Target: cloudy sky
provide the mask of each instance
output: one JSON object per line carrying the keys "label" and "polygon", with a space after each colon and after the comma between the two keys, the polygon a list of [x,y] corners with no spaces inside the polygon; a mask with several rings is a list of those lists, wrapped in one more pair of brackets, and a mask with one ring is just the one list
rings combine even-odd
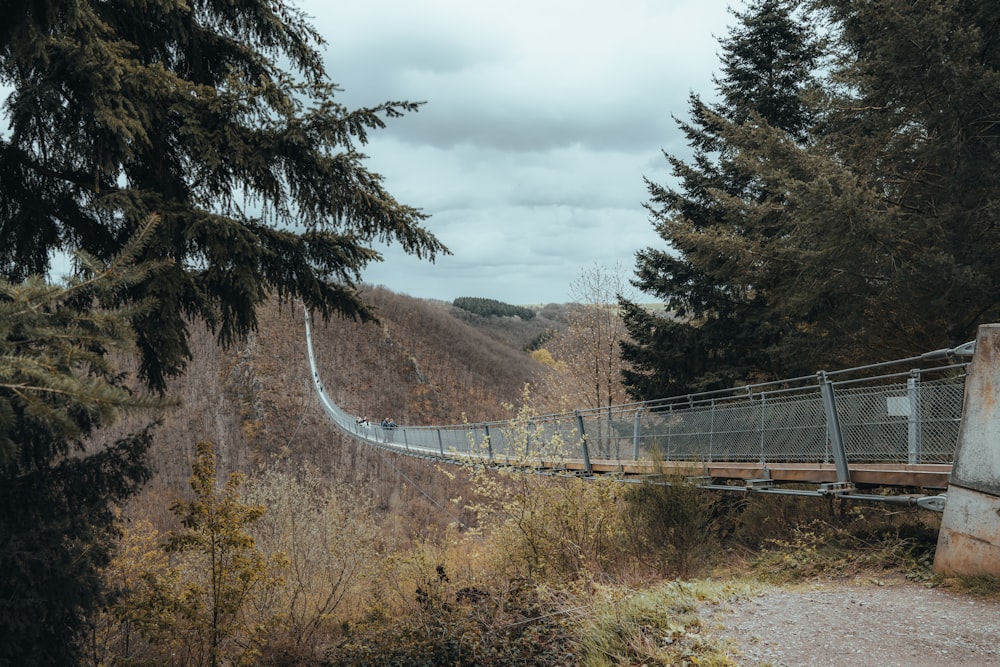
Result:
{"label": "cloudy sky", "polygon": [[351,3],[297,0],[328,43],[324,50],[331,78],[344,89],[340,102],[351,108],[392,100],[426,101],[420,112],[390,121],[388,128],[370,135],[368,167],[384,176],[387,189],[400,201],[429,213],[428,228],[454,253],[431,263],[410,258],[393,246],[384,251],[385,261],[366,270],[364,281],[415,297],[448,300],[463,296],[488,297],[517,305],[571,301],[570,284],[588,267],[620,268],[630,278],[637,249],[661,245],[641,204],[648,199],[643,177],[667,184],[671,176],[661,152],[687,154],[685,143],[670,115],[687,118],[689,92],[712,98],[712,76],[718,69],[718,42],[734,20],[727,7],[743,8],[739,0],[621,0],[601,3],[557,0],[367,0]]}

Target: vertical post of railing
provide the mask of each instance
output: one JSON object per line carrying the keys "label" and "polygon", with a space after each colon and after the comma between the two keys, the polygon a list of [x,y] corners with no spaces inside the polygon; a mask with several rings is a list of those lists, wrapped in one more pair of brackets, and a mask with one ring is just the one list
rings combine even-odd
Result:
{"label": "vertical post of railing", "polygon": [[766,393],[762,392],[760,395],[760,410],[759,433],[760,461],[762,466],[766,464],[765,448],[766,404]]}
{"label": "vertical post of railing", "polygon": [[673,437],[672,439],[674,422],[673,406],[671,403],[668,407],[668,414],[666,454],[665,460],[669,461],[673,460],[671,457],[671,450],[673,442]]}
{"label": "vertical post of railing", "polygon": [[439,451],[442,458],[444,457],[443,438],[442,439],[441,428],[436,429],[437,437],[439,445]]}
{"label": "vertical post of railing", "polygon": [[489,431],[488,425],[484,425],[484,434],[485,432],[484,440],[487,446],[487,449],[489,460],[492,463],[494,459],[493,453],[492,442]]}
{"label": "vertical post of railing", "polygon": [[907,441],[908,445],[908,464],[916,464],[920,462],[922,445],[921,438],[921,412],[919,379],[920,371],[915,369],[910,372],[907,384],[909,409]]}
{"label": "vertical post of railing", "polygon": [[632,460],[637,462],[639,453],[641,421],[642,407],[636,409],[634,418],[633,437],[633,443]]}
{"label": "vertical post of railing", "polygon": [[409,445],[408,441],[407,434],[408,429],[403,428],[405,429],[402,429],[403,435],[404,445],[407,451],[409,451]]}
{"label": "vertical post of railing", "polygon": [[837,409],[833,384],[827,377],[825,371],[821,371],[817,374],[820,387],[820,391],[827,422],[827,429],[836,469],[838,482],[846,484],[851,482],[850,476],[839,416]]}
{"label": "vertical post of railing", "polygon": [[584,465],[584,471],[587,476],[592,475],[592,467],[589,454],[583,418],[578,409],[575,412],[577,419],[581,442],[581,446]]}
{"label": "vertical post of railing", "polygon": [[524,458],[526,462],[530,455],[531,435],[531,428],[533,424],[533,418],[529,417],[526,425],[524,430],[525,442]]}
{"label": "vertical post of railing", "polygon": [[[608,435],[606,441],[602,432],[601,435],[601,451],[604,452],[604,458],[609,458],[613,456],[617,459],[621,459],[621,448],[618,444],[618,438],[614,428],[614,422],[611,416],[611,407],[609,404],[608,409]],[[601,421],[599,416],[597,417],[598,431],[604,431],[600,426]],[[614,452],[611,451],[612,440],[614,443]]]}
{"label": "vertical post of railing", "polygon": [[709,442],[708,459],[709,462],[713,461],[714,436],[715,416],[715,412],[716,402],[714,398],[711,400],[710,417]]}

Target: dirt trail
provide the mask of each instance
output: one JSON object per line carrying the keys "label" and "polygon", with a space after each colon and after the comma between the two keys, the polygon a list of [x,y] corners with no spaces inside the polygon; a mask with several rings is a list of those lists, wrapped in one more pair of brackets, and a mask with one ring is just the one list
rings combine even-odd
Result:
{"label": "dirt trail", "polygon": [[775,667],[822,666],[841,665],[883,667],[982,667],[1000,664],[1000,601],[984,600],[899,579],[876,582],[811,584],[791,590],[772,590],[752,599],[704,612],[703,618],[714,634],[730,638],[739,649],[738,664],[746,666],[771,665]]}

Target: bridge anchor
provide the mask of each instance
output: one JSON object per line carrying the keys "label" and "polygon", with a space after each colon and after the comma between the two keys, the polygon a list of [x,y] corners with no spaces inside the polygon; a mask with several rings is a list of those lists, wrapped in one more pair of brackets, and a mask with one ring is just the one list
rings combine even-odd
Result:
{"label": "bridge anchor", "polygon": [[915,499],[918,507],[938,512],[943,512],[946,506],[947,498],[946,494],[941,494],[934,496],[926,496]]}
{"label": "bridge anchor", "polygon": [[820,494],[824,495],[847,494],[854,492],[856,489],[853,483],[849,482],[834,482],[832,483],[825,483],[820,485],[819,490]]}
{"label": "bridge anchor", "polygon": [[968,368],[961,425],[938,541],[934,564],[935,572],[947,575],[987,575],[1000,577],[1000,456],[1000,323],[979,326],[973,359]]}

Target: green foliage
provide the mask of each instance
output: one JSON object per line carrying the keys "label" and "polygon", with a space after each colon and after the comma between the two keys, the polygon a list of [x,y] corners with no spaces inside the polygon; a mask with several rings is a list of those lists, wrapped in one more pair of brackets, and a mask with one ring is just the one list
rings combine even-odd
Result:
{"label": "green foliage", "polygon": [[151,1],[139,13],[131,3],[45,0],[10,5],[0,37],[0,84],[10,92],[2,111],[11,131],[0,138],[0,177],[5,193],[0,203],[0,274],[15,281],[47,270],[53,251],[80,248],[104,262],[117,253],[151,213],[162,220],[139,259],[170,259],[170,266],[120,291],[122,304],[154,298],[158,307],[129,317],[143,358],[139,373],[161,391],[167,378],[182,372],[189,354],[187,323],[192,317],[206,321],[225,345],[255,330],[257,307],[270,296],[301,300],[310,310],[371,319],[356,289],[363,267],[382,258],[372,244],[398,242],[406,252],[431,259],[448,250],[422,226],[425,214],[397,202],[382,186],[382,177],[365,169],[360,148],[388,119],[417,110],[418,104],[397,100],[351,111],[336,102],[339,91],[322,68],[321,39],[300,10],[282,1],[252,0],[238,3]]}
{"label": "green foliage", "polygon": [[665,301],[666,315],[657,315],[625,299],[622,312],[631,338],[622,344],[623,356],[633,367],[624,369],[625,382],[634,398],[647,399],[730,386],[736,380],[784,373],[804,365],[812,372],[812,358],[785,358],[772,350],[788,337],[798,336],[797,320],[774,312],[768,293],[748,266],[735,262],[724,242],[731,236],[751,244],[781,234],[781,207],[773,206],[758,219],[749,219],[739,205],[744,201],[771,201],[772,188],[754,174],[754,151],[731,140],[726,128],[764,124],[778,128],[793,137],[802,136],[809,126],[810,114],[798,95],[811,84],[819,52],[810,25],[797,16],[795,1],[761,0],[735,16],[741,23],[722,41],[723,77],[715,82],[721,100],[711,106],[692,94],[690,122],[678,122],[695,154],[689,162],[667,155],[679,187],[674,189],[646,181],[652,200],[646,205],[667,248],[647,248],[637,253],[636,287]]}
{"label": "green foliage", "polygon": [[176,501],[170,509],[182,522],[183,530],[170,533],[166,542],[167,552],[195,555],[194,578],[186,583],[180,594],[182,617],[190,623],[187,650],[194,654],[197,664],[217,665],[222,664],[253,664],[268,624],[251,614],[254,599],[278,583],[277,569],[283,566],[283,554],[275,554],[270,561],[258,550],[254,538],[246,531],[265,513],[265,506],[244,504],[238,495],[243,476],[233,472],[221,491],[216,489],[215,457],[212,443],[202,440],[198,445],[190,484],[196,497],[189,501]]}
{"label": "green foliage", "polygon": [[17,285],[0,278],[0,418],[0,472],[15,476],[19,468],[34,469],[68,453],[72,443],[97,428],[114,423],[117,413],[163,406],[165,402],[138,395],[128,389],[107,356],[107,352],[134,352],[134,340],[126,319],[149,309],[150,304],[135,304],[129,309],[114,307],[118,294],[130,285],[164,269],[163,264],[134,264],[135,256],[143,251],[156,220],[148,220],[143,231],[135,236],[121,253],[106,265],[84,254],[79,255],[85,270],[62,285],[51,284],[36,275]]}
{"label": "green foliage", "polygon": [[100,570],[108,563],[115,545],[115,507],[124,503],[150,476],[145,457],[152,439],[148,431],[121,439],[98,452],[82,455],[56,456],[43,463],[15,467],[8,464],[0,480],[0,610],[0,665],[50,665],[56,667],[77,663],[88,618],[107,600]]}
{"label": "green foliage", "polygon": [[543,347],[556,336],[558,332],[553,329],[548,329],[533,337],[531,341],[525,346],[525,351],[532,352],[545,348]]}
{"label": "green foliage", "polygon": [[[255,602],[269,595],[281,581],[278,573],[287,563],[282,553],[264,556],[247,529],[265,513],[264,506],[244,504],[238,495],[243,476],[234,472],[222,489],[218,489],[214,451],[211,442],[201,441],[197,445],[191,480],[194,499],[172,503],[171,510],[181,522],[182,528],[169,533],[163,547],[171,557],[169,566],[148,554],[143,560],[149,565],[121,593],[124,599],[113,609],[118,622],[131,624],[148,644],[147,660],[185,666],[254,665],[268,633],[279,620],[272,610],[258,611]],[[127,664],[127,654],[117,658]]]}
{"label": "green foliage", "polygon": [[[823,196],[834,205],[833,212],[853,211],[829,238],[840,236],[839,251],[847,256],[824,267],[826,275],[846,275],[855,286],[849,295],[855,305],[820,320],[821,325],[860,345],[890,348],[907,354],[960,344],[975,337],[976,325],[1000,318],[1000,265],[997,261],[1000,235],[995,223],[1000,187],[1000,135],[993,130],[1000,97],[1000,44],[996,38],[1000,7],[987,0],[889,2],[863,10],[848,1],[828,0],[820,4],[838,33],[842,47],[830,79],[850,85],[829,86],[830,98],[821,108],[825,115],[821,142],[807,156],[836,165],[846,164],[853,180],[816,181],[810,174],[789,179],[794,190]],[[815,284],[819,268],[808,262],[799,273],[807,283]],[[809,237],[795,244],[795,250],[809,249]],[[859,321],[866,323],[866,331],[854,331]],[[855,254],[865,262],[847,261]],[[856,193],[873,194],[861,200]]]}
{"label": "green foliage", "polygon": [[106,601],[100,571],[110,558],[115,538],[115,511],[151,476],[145,457],[151,442],[149,428],[107,444],[88,438],[102,427],[111,424],[122,410],[137,411],[165,404],[132,392],[109,360],[108,352],[132,350],[126,312],[108,306],[129,283],[155,273],[157,266],[132,262],[146,241],[141,233],[132,239],[124,251],[105,265],[90,257],[80,256],[86,271],[63,285],[48,284],[36,276],[16,285],[0,279],[0,572],[0,664],[58,665],[75,664],[87,618]]}
{"label": "green foliage", "polygon": [[[689,163],[668,155],[679,188],[650,184],[650,210],[667,248],[649,248],[637,254],[637,285],[664,300],[671,317],[653,317],[633,306],[626,314],[635,343],[622,348],[635,369],[625,377],[635,397],[646,398],[812,372],[816,369],[877,361],[957,345],[974,337],[976,325],[1000,318],[1000,232],[994,222],[1000,190],[1000,137],[990,129],[1000,97],[1000,42],[994,39],[1000,8],[986,1],[888,2],[864,9],[846,0],[820,0],[804,15],[793,1],[760,0],[738,17],[742,25],[723,41],[724,78],[717,82],[722,101],[712,107],[692,98],[690,123],[681,123],[695,156]],[[826,34],[825,42],[815,43],[811,34]],[[825,20],[822,32],[809,26]]]}
{"label": "green foliage", "polygon": [[517,317],[523,320],[532,320],[535,316],[535,311],[528,308],[508,304],[492,299],[477,297],[459,297],[454,300],[452,305],[463,310],[486,317],[496,316],[503,317]]}

